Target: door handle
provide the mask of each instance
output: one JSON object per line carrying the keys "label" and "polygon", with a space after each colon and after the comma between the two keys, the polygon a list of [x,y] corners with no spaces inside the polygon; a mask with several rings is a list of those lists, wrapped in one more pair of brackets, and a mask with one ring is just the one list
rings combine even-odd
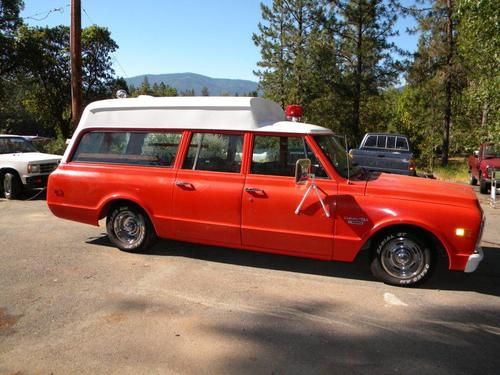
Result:
{"label": "door handle", "polygon": [[175,184],[177,186],[183,187],[187,187],[192,186],[192,184],[188,182],[178,181],[176,181]]}
{"label": "door handle", "polygon": [[249,193],[263,193],[264,191],[264,190],[257,188],[245,188],[245,191]]}

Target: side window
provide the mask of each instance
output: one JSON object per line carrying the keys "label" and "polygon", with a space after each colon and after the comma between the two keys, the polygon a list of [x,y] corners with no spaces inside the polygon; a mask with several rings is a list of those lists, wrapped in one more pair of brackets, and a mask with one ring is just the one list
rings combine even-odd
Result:
{"label": "side window", "polygon": [[83,162],[89,162],[153,166],[172,167],[176,156],[181,137],[181,133],[141,132],[115,132],[93,131],[83,135],[78,145],[72,161]]}
{"label": "side window", "polygon": [[398,137],[397,138],[396,149],[401,150],[403,150],[408,151],[409,149],[408,143],[406,138]]}
{"label": "side window", "polygon": [[184,169],[199,170],[240,173],[242,151],[243,135],[233,135],[213,133],[193,133],[188,152],[182,167]]}
{"label": "side window", "polygon": [[385,148],[386,146],[386,136],[382,136],[381,135],[377,136],[377,147],[380,148]]}
{"label": "side window", "polygon": [[294,176],[295,172],[295,164],[298,159],[310,158],[313,168],[313,173],[318,177],[327,177],[326,172],[319,162],[302,137],[272,136],[255,136],[253,149],[251,169],[251,174],[258,174],[282,176]]}
{"label": "side window", "polygon": [[376,145],[377,137],[372,135],[373,136],[368,136],[368,137],[365,143],[365,147],[376,147]]}
{"label": "side window", "polygon": [[395,149],[396,147],[396,137],[394,136],[388,136],[387,139],[387,148],[390,149]]}

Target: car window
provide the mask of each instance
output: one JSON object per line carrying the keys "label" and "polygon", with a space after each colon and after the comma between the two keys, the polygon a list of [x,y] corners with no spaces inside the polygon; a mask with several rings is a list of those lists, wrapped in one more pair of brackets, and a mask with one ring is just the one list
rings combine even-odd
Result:
{"label": "car window", "polygon": [[240,172],[243,139],[243,135],[236,135],[213,133],[193,133],[187,155],[183,163],[182,169],[201,170],[223,172],[231,172],[235,173]]}
{"label": "car window", "polygon": [[388,136],[387,139],[387,149],[395,149],[396,147],[396,137],[394,136]]}
{"label": "car window", "polygon": [[409,149],[408,143],[406,138],[401,137],[397,137],[396,149],[401,150],[408,151]]}
{"label": "car window", "polygon": [[20,137],[2,137],[0,140],[0,154],[16,153],[37,152],[37,151],[33,145],[25,139]]}
{"label": "car window", "polygon": [[72,161],[81,162],[89,162],[151,166],[172,167],[176,156],[181,137],[181,133],[146,132],[115,132],[93,131],[83,135],[73,156]]}
{"label": "car window", "polygon": [[295,176],[295,165],[297,160],[307,158],[311,159],[312,171],[317,177],[328,177],[323,167],[312,151],[303,137],[293,136],[255,136],[253,148],[251,170],[251,174],[258,174],[282,176]]}
{"label": "car window", "polygon": [[492,158],[496,157],[499,152],[500,147],[497,145],[493,144],[489,144],[485,146],[484,153],[484,157],[487,158]]}
{"label": "car window", "polygon": [[382,136],[381,135],[377,136],[377,147],[380,148],[385,148],[386,146],[386,136]]}
{"label": "car window", "polygon": [[377,137],[375,136],[368,136],[368,137],[365,143],[365,147],[376,147]]}

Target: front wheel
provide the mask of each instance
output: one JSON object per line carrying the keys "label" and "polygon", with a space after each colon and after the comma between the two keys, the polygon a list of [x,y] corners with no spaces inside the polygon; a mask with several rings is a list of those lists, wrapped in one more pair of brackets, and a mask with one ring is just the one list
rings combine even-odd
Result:
{"label": "front wheel", "polygon": [[132,205],[124,205],[113,208],[107,218],[106,226],[108,236],[112,243],[120,249],[125,251],[134,252],[142,252],[148,249],[156,237],[154,229],[148,217],[138,208]]}
{"label": "front wheel", "polygon": [[487,181],[480,177],[480,189],[479,189],[481,194],[487,194],[488,192],[488,185]]}
{"label": "front wheel", "polygon": [[3,190],[5,198],[10,200],[18,198],[21,193],[22,189],[22,185],[20,180],[18,176],[12,173],[5,173],[4,177],[3,178]]}
{"label": "front wheel", "polygon": [[409,232],[392,232],[379,239],[375,244],[375,250],[372,256],[371,265],[371,269],[374,276],[388,284],[399,286],[414,286],[422,282],[429,277],[434,266],[434,262],[431,251],[427,243],[413,233]]}

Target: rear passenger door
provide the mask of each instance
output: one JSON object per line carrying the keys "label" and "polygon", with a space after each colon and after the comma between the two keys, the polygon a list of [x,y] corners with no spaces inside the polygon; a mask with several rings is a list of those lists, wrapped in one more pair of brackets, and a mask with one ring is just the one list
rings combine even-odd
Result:
{"label": "rear passenger door", "polygon": [[223,245],[241,245],[240,227],[241,223],[241,198],[244,181],[244,176],[241,172],[243,141],[243,133],[194,132],[190,139],[188,148],[181,167],[178,171],[174,185],[172,226],[175,238],[193,242],[204,242]]}

